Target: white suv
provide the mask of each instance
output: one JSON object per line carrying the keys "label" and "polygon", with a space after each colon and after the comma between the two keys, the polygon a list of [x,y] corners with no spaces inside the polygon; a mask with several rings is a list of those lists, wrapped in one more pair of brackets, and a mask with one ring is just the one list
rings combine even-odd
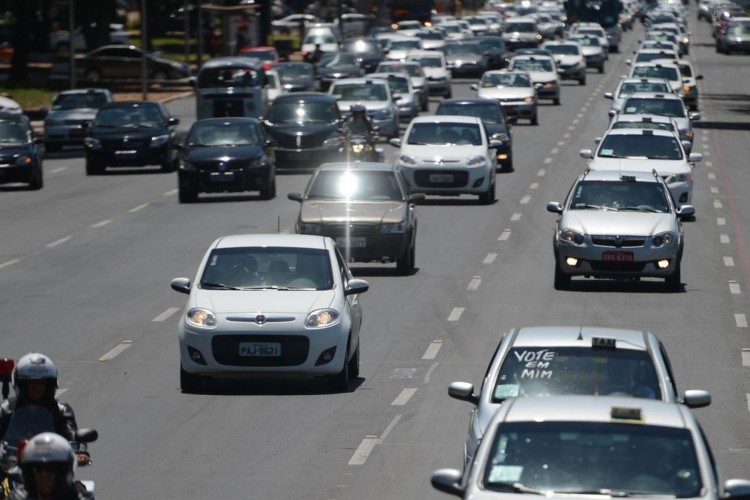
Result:
{"label": "white suv", "polygon": [[447,66],[445,56],[442,51],[426,50],[415,50],[409,52],[406,57],[406,61],[415,61],[421,64],[427,79],[427,84],[430,95],[438,94],[446,98],[452,98],[452,78],[451,73]]}

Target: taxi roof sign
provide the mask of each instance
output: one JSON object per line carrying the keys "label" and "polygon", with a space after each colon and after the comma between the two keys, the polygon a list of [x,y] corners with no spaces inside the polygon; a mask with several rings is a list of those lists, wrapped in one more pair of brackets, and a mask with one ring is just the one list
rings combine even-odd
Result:
{"label": "taxi roof sign", "polygon": [[617,339],[613,338],[596,337],[592,337],[592,347],[607,348],[616,348],[616,343]]}
{"label": "taxi roof sign", "polygon": [[612,407],[610,415],[613,420],[642,420],[641,412],[640,408],[614,407]]}

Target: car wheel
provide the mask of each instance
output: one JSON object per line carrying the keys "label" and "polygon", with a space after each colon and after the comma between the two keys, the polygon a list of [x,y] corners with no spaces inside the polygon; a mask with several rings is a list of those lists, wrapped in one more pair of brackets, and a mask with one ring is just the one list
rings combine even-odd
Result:
{"label": "car wheel", "polygon": [[260,198],[264,200],[269,200],[274,198],[276,194],[276,186],[275,177],[271,177],[268,181],[265,186],[260,189]]}
{"label": "car wheel", "polygon": [[349,374],[350,380],[355,380],[359,377],[360,369],[360,344],[358,344],[353,357],[349,362]]}
{"label": "car wheel", "polygon": [[429,107],[429,98],[426,99],[425,98],[421,105],[421,111],[425,112],[428,111]]}
{"label": "car wheel", "polygon": [[43,174],[40,166],[37,172],[32,178],[29,184],[29,190],[40,190],[43,186]]}
{"label": "car wheel", "polygon": [[411,272],[414,266],[415,248],[414,244],[408,249],[406,250],[402,256],[397,259],[396,265],[398,274],[404,276],[408,276]]}
{"label": "car wheel", "polygon": [[501,171],[504,172],[513,172],[514,170],[513,164],[513,160],[512,156],[509,156],[508,159],[501,163]]}
{"label": "car wheel", "polygon": [[[351,360],[345,359],[343,366],[340,372],[334,375],[328,377],[328,384],[331,389],[337,392],[344,392],[348,390],[350,378],[350,373],[349,369]],[[348,340],[345,354],[345,358],[348,354],[350,345]]]}
{"label": "car wheel", "polygon": [[535,112],[533,117],[531,119],[531,125],[538,125],[538,112]]}
{"label": "car wheel", "polygon": [[182,393],[196,393],[200,389],[202,376],[197,375],[188,373],[180,365],[180,385]]}
{"label": "car wheel", "polygon": [[553,99],[553,104],[556,105],[560,105],[560,98],[559,96]]}
{"label": "car wheel", "polygon": [[61,150],[62,146],[61,144],[53,143],[47,143],[46,142],[45,147],[46,152],[57,152]]}
{"label": "car wheel", "polygon": [[443,96],[447,99],[453,98],[452,97],[452,88],[449,88],[445,95]]}
{"label": "car wheel", "polygon": [[177,170],[179,160],[180,159],[176,158],[172,160],[166,160],[161,166],[161,171],[165,173],[171,173]]}
{"label": "car wheel", "polygon": [[672,293],[679,293],[682,287],[681,276],[681,264],[679,261],[673,274],[665,279],[665,283],[666,291]]}
{"label": "car wheel", "polygon": [[603,64],[598,68],[598,72],[601,74],[603,74],[605,71],[605,67]]}
{"label": "car wheel", "polygon": [[478,198],[480,203],[480,204],[487,205],[491,204],[495,199],[495,182],[493,181],[488,189],[485,193],[480,194]]}
{"label": "car wheel", "polygon": [[101,71],[97,69],[91,68],[86,71],[85,76],[86,80],[87,80],[93,83],[97,83],[101,81],[102,79],[102,75]]}
{"label": "car wheel", "polygon": [[584,75],[584,77],[578,80],[579,85],[586,85],[586,78]]}
{"label": "car wheel", "polygon": [[95,175],[99,175],[103,174],[105,170],[105,166],[99,162],[92,159],[87,159],[85,168],[87,176]]}
{"label": "car wheel", "polygon": [[192,203],[196,202],[198,197],[198,193],[194,186],[186,179],[181,178],[178,182],[178,195],[179,203],[183,204]]}
{"label": "car wheel", "polygon": [[563,273],[556,258],[554,281],[554,288],[557,290],[566,290],[569,288],[571,279],[570,276]]}

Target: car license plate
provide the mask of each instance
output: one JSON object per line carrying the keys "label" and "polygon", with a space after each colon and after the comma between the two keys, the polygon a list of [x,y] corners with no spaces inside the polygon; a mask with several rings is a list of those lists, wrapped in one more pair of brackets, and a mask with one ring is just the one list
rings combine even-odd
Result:
{"label": "car license plate", "polygon": [[337,245],[342,248],[364,248],[366,245],[366,238],[362,237],[344,238],[346,237],[337,237],[336,240]]}
{"label": "car license plate", "polygon": [[277,357],[281,356],[281,343],[244,342],[239,342],[239,355],[247,357]]}
{"label": "car license plate", "polygon": [[117,155],[129,155],[136,154],[137,152],[137,150],[119,150],[115,151],[116,156]]}
{"label": "car license plate", "polygon": [[223,173],[211,173],[210,178],[212,182],[230,182],[234,180],[234,172],[225,172]]}
{"label": "car license plate", "polygon": [[451,174],[445,174],[439,173],[441,174],[430,174],[429,179],[431,183],[452,183],[454,180],[454,176]]}
{"label": "car license plate", "polygon": [[602,251],[602,261],[607,262],[633,262],[634,258],[633,252],[606,251]]}

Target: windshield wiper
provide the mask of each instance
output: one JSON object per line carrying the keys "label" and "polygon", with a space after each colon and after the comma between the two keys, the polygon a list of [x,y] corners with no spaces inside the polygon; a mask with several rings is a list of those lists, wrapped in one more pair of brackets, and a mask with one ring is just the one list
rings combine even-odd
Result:
{"label": "windshield wiper", "polygon": [[621,207],[617,210],[622,211],[631,211],[648,212],[655,213],[659,212],[658,210],[650,208],[644,207]]}
{"label": "windshield wiper", "polygon": [[218,283],[201,283],[201,287],[203,288],[221,290],[240,290],[240,288],[235,287],[224,284]]}
{"label": "windshield wiper", "polygon": [[238,288],[238,290],[248,291],[253,290],[271,290],[288,291],[293,289],[288,287],[283,286],[273,285],[267,285],[265,286],[257,286]]}
{"label": "windshield wiper", "polygon": [[544,490],[537,488],[527,486],[520,482],[512,483],[512,487],[515,492],[524,493],[528,493],[547,496],[555,495],[555,492],[550,490]]}
{"label": "windshield wiper", "polygon": [[585,204],[581,205],[577,205],[573,208],[594,209],[608,211],[617,211],[617,209],[612,207],[598,205],[588,204]]}

